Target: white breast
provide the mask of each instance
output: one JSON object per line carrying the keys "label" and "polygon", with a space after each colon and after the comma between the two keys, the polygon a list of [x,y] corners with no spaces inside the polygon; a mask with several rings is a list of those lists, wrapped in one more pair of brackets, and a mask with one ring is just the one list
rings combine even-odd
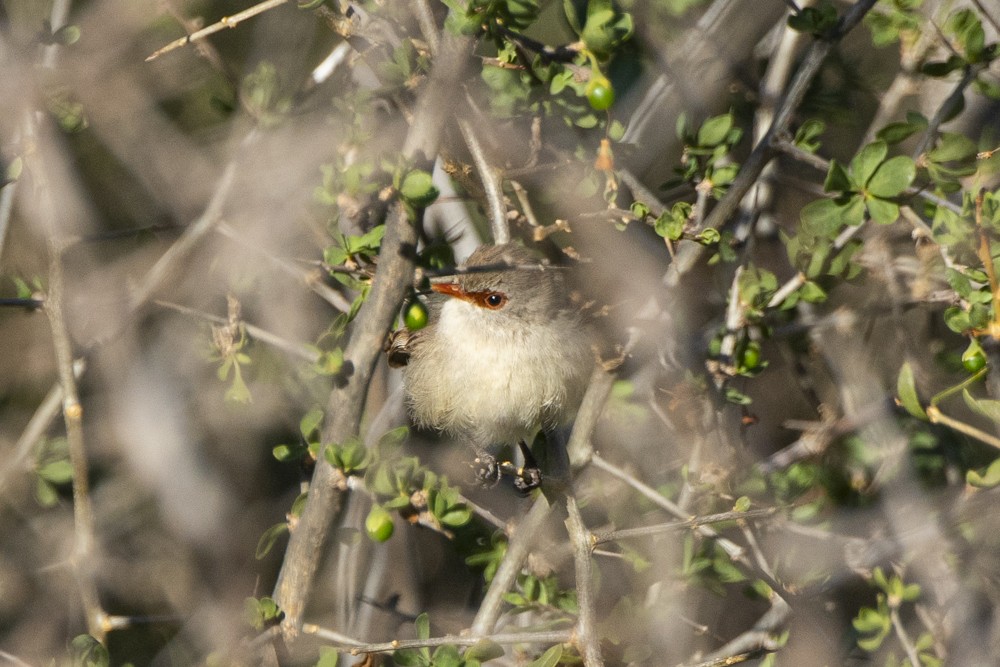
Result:
{"label": "white breast", "polygon": [[415,420],[422,425],[441,429],[460,437],[471,438],[479,446],[511,443],[531,437],[541,426],[554,426],[575,411],[590,372],[591,356],[586,339],[574,320],[556,321],[561,331],[557,338],[541,335],[537,330],[495,326],[497,313],[457,299],[450,299],[442,305],[436,328],[436,344],[423,346],[405,369],[406,388]]}

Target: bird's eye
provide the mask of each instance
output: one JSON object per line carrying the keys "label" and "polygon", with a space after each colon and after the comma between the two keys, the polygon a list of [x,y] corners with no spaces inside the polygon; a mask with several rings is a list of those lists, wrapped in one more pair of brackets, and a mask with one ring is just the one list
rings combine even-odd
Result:
{"label": "bird's eye", "polygon": [[502,293],[497,292],[493,292],[486,295],[484,302],[487,307],[493,309],[498,309],[504,305],[507,299]]}

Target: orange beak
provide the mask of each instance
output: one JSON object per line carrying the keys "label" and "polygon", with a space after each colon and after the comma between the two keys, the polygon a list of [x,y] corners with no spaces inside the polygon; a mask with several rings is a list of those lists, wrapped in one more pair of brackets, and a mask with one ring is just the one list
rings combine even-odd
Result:
{"label": "orange beak", "polygon": [[460,286],[456,283],[437,283],[431,285],[431,289],[436,292],[457,298],[469,302],[473,302],[473,297]]}

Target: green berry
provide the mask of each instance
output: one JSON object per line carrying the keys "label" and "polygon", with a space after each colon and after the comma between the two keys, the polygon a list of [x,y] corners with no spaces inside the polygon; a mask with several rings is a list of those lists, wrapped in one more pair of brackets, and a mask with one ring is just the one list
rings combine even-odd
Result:
{"label": "green berry", "polygon": [[585,91],[590,106],[595,110],[601,111],[609,109],[613,104],[615,100],[615,95],[614,90],[609,80],[602,76],[594,76],[587,85]]}
{"label": "green berry", "polygon": [[743,352],[742,359],[742,363],[745,369],[750,370],[754,370],[760,365],[761,357],[761,349],[760,344],[756,341],[750,341],[746,346]]}
{"label": "green berry", "polygon": [[394,526],[391,515],[380,505],[374,505],[370,511],[365,521],[365,527],[367,535],[374,541],[382,543],[388,540],[392,535],[394,531]]}
{"label": "green berry", "polygon": [[971,374],[977,372],[986,366],[986,357],[984,352],[978,341],[973,339],[965,351],[962,355],[961,360],[963,366],[967,372]]}
{"label": "green berry", "polygon": [[407,329],[414,331],[424,328],[427,324],[428,320],[428,315],[426,307],[420,301],[414,301],[406,310],[404,317],[404,323]]}

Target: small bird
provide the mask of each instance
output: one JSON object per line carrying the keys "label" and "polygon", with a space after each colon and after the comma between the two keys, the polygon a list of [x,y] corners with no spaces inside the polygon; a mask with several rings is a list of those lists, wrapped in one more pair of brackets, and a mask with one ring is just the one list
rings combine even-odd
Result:
{"label": "small bird", "polygon": [[467,441],[476,452],[481,481],[496,483],[502,471],[492,452],[506,445],[519,445],[526,455],[526,466],[514,478],[515,485],[525,493],[541,484],[541,475],[524,445],[541,429],[551,430],[567,422],[577,411],[595,362],[589,335],[577,309],[571,306],[561,271],[543,267],[526,248],[511,243],[477,248],[465,264],[467,271],[450,282],[432,284],[429,324],[416,332],[402,329],[390,333],[385,347],[391,366],[404,366],[403,377],[408,409],[415,423]]}

